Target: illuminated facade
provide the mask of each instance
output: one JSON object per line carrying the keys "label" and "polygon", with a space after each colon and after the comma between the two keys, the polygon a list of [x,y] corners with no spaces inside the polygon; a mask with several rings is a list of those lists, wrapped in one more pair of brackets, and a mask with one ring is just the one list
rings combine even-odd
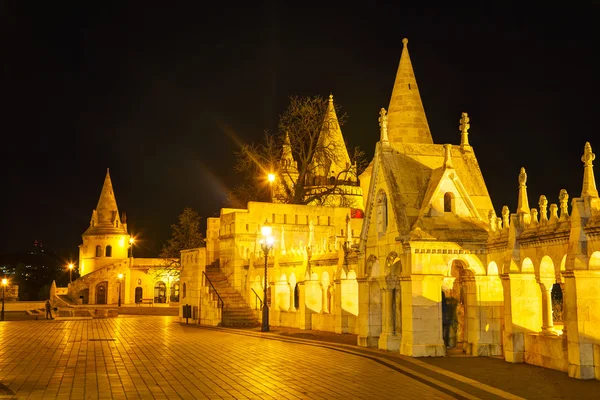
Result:
{"label": "illuminated facade", "polygon": [[[255,309],[264,281],[264,260],[260,247],[260,226],[266,220],[273,224],[276,240],[273,257],[269,257],[270,325],[358,334],[358,345],[396,351],[409,356],[444,356],[450,347],[470,354],[503,356],[508,362],[524,362],[568,372],[569,376],[584,379],[600,378],[600,257],[600,203],[593,172],[594,155],[589,144],[583,148],[583,193],[570,201],[565,190],[558,194],[558,204],[549,204],[545,196],[539,197],[539,209],[529,208],[526,170],[519,173],[518,208],[512,214],[505,205],[497,217],[473,149],[469,142],[469,116],[464,112],[459,120],[460,145],[433,143],[405,40],[388,110],[382,109],[379,116],[380,131],[373,161],[360,177],[361,195],[365,193],[364,218],[351,218],[352,208],[259,203],[249,203],[247,209],[223,209],[219,218],[209,218],[206,250],[199,249],[206,261],[183,268],[182,281],[196,279],[195,290],[182,301],[200,305],[205,292],[199,277],[206,265],[217,265],[232,286]],[[291,151],[283,151],[282,164],[293,171],[295,164]],[[210,323],[219,324],[219,316],[214,313]]]}
{"label": "illuminated facade", "polygon": [[[122,288],[121,297],[122,304],[138,303],[140,299],[150,299],[157,303],[178,302],[179,283],[167,274],[153,273],[157,271],[167,270],[166,262],[178,264],[178,260],[167,260],[155,258],[133,258],[132,253],[132,238],[128,232],[125,212],[120,216],[109,171],[107,171],[98,203],[92,214],[89,227],[82,235],[82,243],[79,247],[79,267],[80,277],[68,285],[68,296],[73,302],[85,304],[118,304],[119,288]],[[118,280],[121,273],[122,279]]]}

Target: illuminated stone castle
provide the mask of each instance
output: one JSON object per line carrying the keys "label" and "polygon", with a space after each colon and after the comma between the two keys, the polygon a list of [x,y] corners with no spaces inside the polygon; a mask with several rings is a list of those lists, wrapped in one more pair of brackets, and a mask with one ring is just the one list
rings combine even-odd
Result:
{"label": "illuminated stone castle", "polygon": [[[121,288],[121,302],[125,304],[138,302],[142,299],[150,299],[158,303],[177,302],[179,294],[179,282],[160,273],[168,262],[178,264],[178,260],[167,260],[155,258],[133,258],[133,248],[134,242],[127,230],[126,215],[120,216],[109,171],[107,170],[98,203],[92,214],[89,227],[82,235],[82,243],[79,247],[79,272],[81,277],[68,286],[68,297],[74,302],[82,304],[117,304],[119,300],[119,288]],[[148,273],[156,270],[159,273]]]}

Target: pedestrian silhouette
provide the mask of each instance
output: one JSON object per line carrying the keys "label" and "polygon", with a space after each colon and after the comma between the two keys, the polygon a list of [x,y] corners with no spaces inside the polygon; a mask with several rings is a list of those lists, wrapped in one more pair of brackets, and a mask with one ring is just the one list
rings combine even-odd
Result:
{"label": "pedestrian silhouette", "polygon": [[47,320],[49,316],[52,321],[54,319],[52,315],[52,308],[51,304],[49,300],[48,299],[45,305],[46,314],[46,318]]}

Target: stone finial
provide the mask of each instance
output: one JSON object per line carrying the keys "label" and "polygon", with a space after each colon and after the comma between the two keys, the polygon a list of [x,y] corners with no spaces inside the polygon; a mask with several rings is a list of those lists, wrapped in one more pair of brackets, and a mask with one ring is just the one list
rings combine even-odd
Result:
{"label": "stone finial", "polygon": [[548,202],[545,195],[541,195],[539,199],[538,206],[539,206],[540,214],[540,224],[545,224],[548,222],[547,209]]}
{"label": "stone finial", "polygon": [[530,210],[528,201],[528,197],[526,188],[527,176],[525,169],[521,167],[520,173],[518,178],[519,186],[518,202],[517,213],[522,214],[529,214]]}
{"label": "stone finial", "polygon": [[468,138],[468,134],[469,134],[468,130],[470,127],[470,123],[469,125],[470,119],[467,114],[468,113],[464,112],[461,115],[459,129],[461,133],[461,146],[469,146]]}
{"label": "stone finial", "polygon": [[408,42],[408,39],[407,38],[403,38],[402,41],[404,47],[406,47]]}
{"label": "stone finial", "polygon": [[538,210],[534,208],[532,208],[531,211],[531,226],[537,226],[538,224]]}
{"label": "stone finial", "polygon": [[388,119],[387,112],[385,108],[381,108],[380,112],[380,116],[378,120],[379,121],[380,131],[380,141],[383,142],[388,142]]}
{"label": "stone finial", "polygon": [[489,224],[490,230],[493,232],[495,232],[497,228],[497,224],[495,211],[494,210],[490,210],[488,214]]}
{"label": "stone finial", "polygon": [[568,208],[568,202],[569,196],[566,190],[565,189],[561,189],[559,193],[560,215],[560,221],[565,221],[569,219]]}
{"label": "stone finial", "polygon": [[582,197],[587,196],[598,197],[598,192],[596,186],[593,169],[593,165],[592,163],[595,159],[595,155],[592,151],[590,143],[586,142],[584,149],[584,154],[581,159],[584,164],[584,175],[582,191]]}
{"label": "stone finial", "polygon": [[498,231],[502,231],[503,228],[502,223],[502,218],[498,217],[497,217],[496,221],[497,225],[497,229]]}
{"label": "stone finial", "polygon": [[510,227],[510,212],[508,206],[504,205],[502,209],[502,218],[504,230]]}
{"label": "stone finial", "polygon": [[445,149],[444,158],[444,168],[450,169],[453,168],[451,152],[451,144],[444,144],[444,151]]}
{"label": "stone finial", "polygon": [[550,205],[550,217],[549,221],[550,223],[554,223],[558,221],[559,220],[558,213],[558,206],[554,203]]}
{"label": "stone finial", "polygon": [[329,98],[329,102],[332,103],[333,103],[333,95],[334,94],[330,93]]}

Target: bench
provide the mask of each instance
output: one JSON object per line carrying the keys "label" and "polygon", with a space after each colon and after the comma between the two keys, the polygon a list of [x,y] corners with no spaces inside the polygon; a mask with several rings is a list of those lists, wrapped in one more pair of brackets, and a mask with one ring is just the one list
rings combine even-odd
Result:
{"label": "bench", "polygon": [[153,306],[153,304],[154,300],[151,298],[147,299],[140,299],[138,303],[137,304],[139,307],[142,304],[150,304],[148,305]]}

